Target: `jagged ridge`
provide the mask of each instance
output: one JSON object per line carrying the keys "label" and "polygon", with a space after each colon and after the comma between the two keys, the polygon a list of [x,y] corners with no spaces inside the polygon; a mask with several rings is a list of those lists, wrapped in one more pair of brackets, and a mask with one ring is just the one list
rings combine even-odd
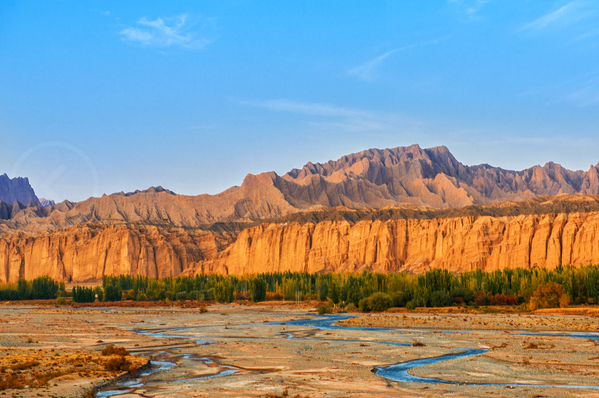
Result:
{"label": "jagged ridge", "polygon": [[164,221],[178,226],[195,227],[218,222],[246,221],[275,218],[305,210],[339,206],[351,208],[382,208],[387,206],[408,204],[443,209],[523,200],[545,195],[574,194],[599,194],[599,172],[597,166],[591,166],[587,172],[571,171],[551,162],[542,167],[537,166],[521,171],[511,171],[486,165],[466,166],[456,160],[446,147],[422,149],[417,145],[381,150],[373,149],[345,156],[338,160],[325,163],[309,163],[301,169],[295,169],[282,176],[272,172],[246,176],[241,187],[233,187],[217,195],[201,195],[195,196],[177,195],[160,187],[142,191],[109,195],[76,203],[66,201],[42,211],[33,207],[10,213],[0,227],[4,234],[14,231],[49,231],[91,221],[117,220],[126,222],[151,221]]}

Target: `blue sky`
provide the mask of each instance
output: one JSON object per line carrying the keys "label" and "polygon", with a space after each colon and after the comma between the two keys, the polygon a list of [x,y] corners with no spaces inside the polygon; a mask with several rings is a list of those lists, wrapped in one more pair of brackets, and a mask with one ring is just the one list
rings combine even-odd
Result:
{"label": "blue sky", "polygon": [[182,194],[216,193],[241,182],[246,174],[273,170],[282,174],[309,161],[322,162],[364,149],[402,146],[417,143],[424,147],[445,145],[466,165],[485,163],[510,169],[521,169],[552,160],[572,169],[586,169],[599,161],[599,1],[448,0],[430,1],[167,1],[4,1],[0,2],[0,173],[27,176],[40,196],[78,201],[90,196],[162,185]]}

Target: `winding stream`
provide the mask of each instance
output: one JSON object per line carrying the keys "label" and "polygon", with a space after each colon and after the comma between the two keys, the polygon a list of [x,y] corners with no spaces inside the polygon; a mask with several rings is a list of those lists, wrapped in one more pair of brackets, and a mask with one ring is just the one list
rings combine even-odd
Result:
{"label": "winding stream", "polygon": [[[409,371],[416,368],[451,360],[481,355],[489,351],[488,349],[454,348],[460,352],[441,356],[408,361],[384,367],[375,367],[375,374],[386,379],[401,382],[458,385],[530,387],[555,387],[575,389],[599,389],[599,385],[543,384],[508,383],[504,384],[490,383],[478,383],[458,382],[412,375]],[[390,328],[377,328],[342,326],[335,325],[336,322],[352,318],[352,316],[340,315],[328,315],[310,319],[294,320],[282,322],[271,322],[243,324],[238,326],[247,326],[286,325],[303,326],[323,330],[343,330],[389,332],[432,333],[455,333],[457,330],[445,329],[412,329]],[[196,329],[200,326],[170,328],[147,330],[133,330],[138,334],[161,338],[177,338],[195,341],[198,345],[217,344],[217,339],[269,339],[269,338],[246,336],[204,336],[200,339],[195,339],[193,335],[183,335],[169,334],[174,330]],[[110,390],[100,392],[95,396],[105,398],[125,394],[145,385],[147,377],[156,372],[165,371],[177,366],[175,362],[151,360],[151,364],[159,366],[143,374],[138,378],[118,385]],[[503,334],[510,336],[516,335],[542,337],[566,337],[592,339],[599,344],[599,334],[579,333],[537,333],[526,331],[512,331],[508,333],[499,331],[486,331],[484,332]],[[354,342],[380,344],[396,346],[411,346],[411,344],[391,341],[298,337],[289,332],[282,332],[282,338],[299,340],[341,342]],[[185,382],[232,375],[242,370],[232,366],[220,366],[219,373],[171,381],[168,383]],[[207,364],[213,362],[208,358],[199,358],[203,363]],[[187,354],[182,356],[182,360],[194,360]],[[476,331],[459,330],[460,333],[472,333]]]}

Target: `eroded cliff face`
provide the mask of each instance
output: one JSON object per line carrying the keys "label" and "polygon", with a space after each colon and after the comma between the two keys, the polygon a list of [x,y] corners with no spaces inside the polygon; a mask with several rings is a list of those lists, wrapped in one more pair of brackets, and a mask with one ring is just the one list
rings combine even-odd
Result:
{"label": "eroded cliff face", "polygon": [[479,268],[486,271],[508,268],[555,267],[560,264],[578,265],[599,262],[599,213],[574,213],[553,215],[533,215],[513,217],[467,217],[425,220],[361,221],[353,225],[346,221],[314,223],[266,224],[243,231],[234,243],[214,259],[203,260],[194,268],[185,272],[225,273],[234,274],[291,271],[323,272],[352,272],[368,269],[384,272],[406,271],[420,273],[432,268],[444,268],[456,273]]}
{"label": "eroded cliff face", "polygon": [[555,267],[560,264],[580,265],[599,262],[599,212],[587,212],[503,217],[475,216],[428,219],[344,221],[270,223],[243,230],[235,237],[235,233],[200,231],[132,224],[107,225],[99,223],[86,224],[47,234],[28,236],[17,234],[0,240],[0,281],[16,281],[20,278],[31,279],[47,274],[56,280],[74,281],[98,280],[103,276],[124,274],[162,277],[203,273],[236,274],[291,271],[324,272],[353,272],[369,269],[381,272],[405,271],[419,273],[435,267],[461,272],[479,268],[486,271],[508,268]]}
{"label": "eroded cliff face", "polygon": [[207,258],[212,258],[217,254],[218,242],[211,233],[200,231],[190,232],[177,228],[167,230],[153,226],[85,224],[49,234],[28,237],[21,234],[5,238],[0,240],[0,281],[17,281],[20,277],[30,280],[40,276],[47,275],[57,280],[72,281],[99,280],[104,275],[143,275],[160,278],[179,275],[193,264]]}

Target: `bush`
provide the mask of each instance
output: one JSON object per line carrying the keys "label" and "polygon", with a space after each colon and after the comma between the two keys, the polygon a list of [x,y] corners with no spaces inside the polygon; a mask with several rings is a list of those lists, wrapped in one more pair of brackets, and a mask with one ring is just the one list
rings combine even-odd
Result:
{"label": "bush", "polygon": [[392,306],[395,307],[405,307],[406,303],[406,297],[404,293],[402,292],[395,292],[390,295],[390,296],[392,300]]}
{"label": "bush", "polygon": [[386,311],[388,309],[393,306],[393,301],[389,295],[385,293],[377,292],[370,296],[369,300],[370,302],[370,307],[371,311],[380,312]]}
{"label": "bush", "polygon": [[371,308],[370,306],[370,302],[369,298],[363,298],[359,301],[358,305],[359,311],[364,312],[370,312]]}
{"label": "bush", "polygon": [[416,303],[412,300],[413,301],[409,301],[406,305],[406,309],[408,310],[412,310],[416,309]]}
{"label": "bush", "polygon": [[513,295],[509,295],[497,294],[491,298],[491,303],[492,305],[503,306],[509,306],[518,305],[519,301],[517,297]]}
{"label": "bush", "polygon": [[210,301],[214,300],[215,296],[215,289],[213,288],[211,288],[207,290],[205,295],[205,299]]}
{"label": "bush", "polygon": [[278,301],[283,299],[283,295],[281,293],[273,292],[266,292],[265,299],[267,301]]}
{"label": "bush", "polygon": [[131,362],[124,357],[122,356],[114,356],[109,359],[105,364],[105,368],[110,371],[129,371],[129,370],[131,366]]}
{"label": "bush", "polygon": [[148,296],[147,298],[146,294],[140,292],[137,294],[136,301],[142,302],[145,301],[148,301]]}
{"label": "bush", "polygon": [[102,355],[105,356],[117,355],[118,356],[128,356],[130,355],[128,351],[123,347],[116,347],[113,345],[107,345],[102,351]]}
{"label": "bush", "polygon": [[17,290],[10,289],[6,289],[4,290],[0,290],[0,300],[19,300],[19,294]]}
{"label": "bush", "polygon": [[475,293],[474,303],[479,306],[485,306],[489,304],[489,300],[487,296],[481,291]]}
{"label": "bush", "polygon": [[345,308],[346,311],[350,312],[354,312],[356,311],[356,307],[353,303],[349,303]]}
{"label": "bush", "polygon": [[567,307],[569,303],[569,299],[565,292],[565,289],[563,285],[556,283],[547,283],[546,285],[538,286],[538,287],[531,297],[529,305],[530,309],[545,308],[550,308]]}
{"label": "bush", "polygon": [[200,313],[204,313],[208,312],[208,310],[206,306],[205,305],[201,305],[199,308]]}
{"label": "bush", "polygon": [[187,296],[187,300],[197,301],[200,300],[200,292],[196,290],[194,290],[190,292],[189,293]]}
{"label": "bush", "polygon": [[188,293],[184,291],[182,292],[180,292],[176,293],[176,300],[179,301],[183,301],[187,300]]}
{"label": "bush", "polygon": [[[473,292],[469,289],[465,287],[457,287],[451,291],[451,297],[453,302],[460,303],[464,302],[465,303],[473,302],[474,298]],[[463,301],[461,301],[457,299],[461,299]]]}
{"label": "bush", "polygon": [[328,314],[333,312],[331,307],[324,305],[320,305],[318,306],[317,307],[317,312],[322,315],[324,314]]}
{"label": "bush", "polygon": [[452,300],[450,296],[444,291],[436,291],[431,294],[429,298],[431,306],[434,307],[442,307],[449,306],[452,304]]}
{"label": "bush", "polygon": [[466,304],[465,300],[461,297],[458,296],[453,299],[453,303],[458,306],[465,306]]}
{"label": "bush", "polygon": [[66,299],[64,297],[60,296],[56,299],[56,304],[59,305],[65,305],[66,303]]}

